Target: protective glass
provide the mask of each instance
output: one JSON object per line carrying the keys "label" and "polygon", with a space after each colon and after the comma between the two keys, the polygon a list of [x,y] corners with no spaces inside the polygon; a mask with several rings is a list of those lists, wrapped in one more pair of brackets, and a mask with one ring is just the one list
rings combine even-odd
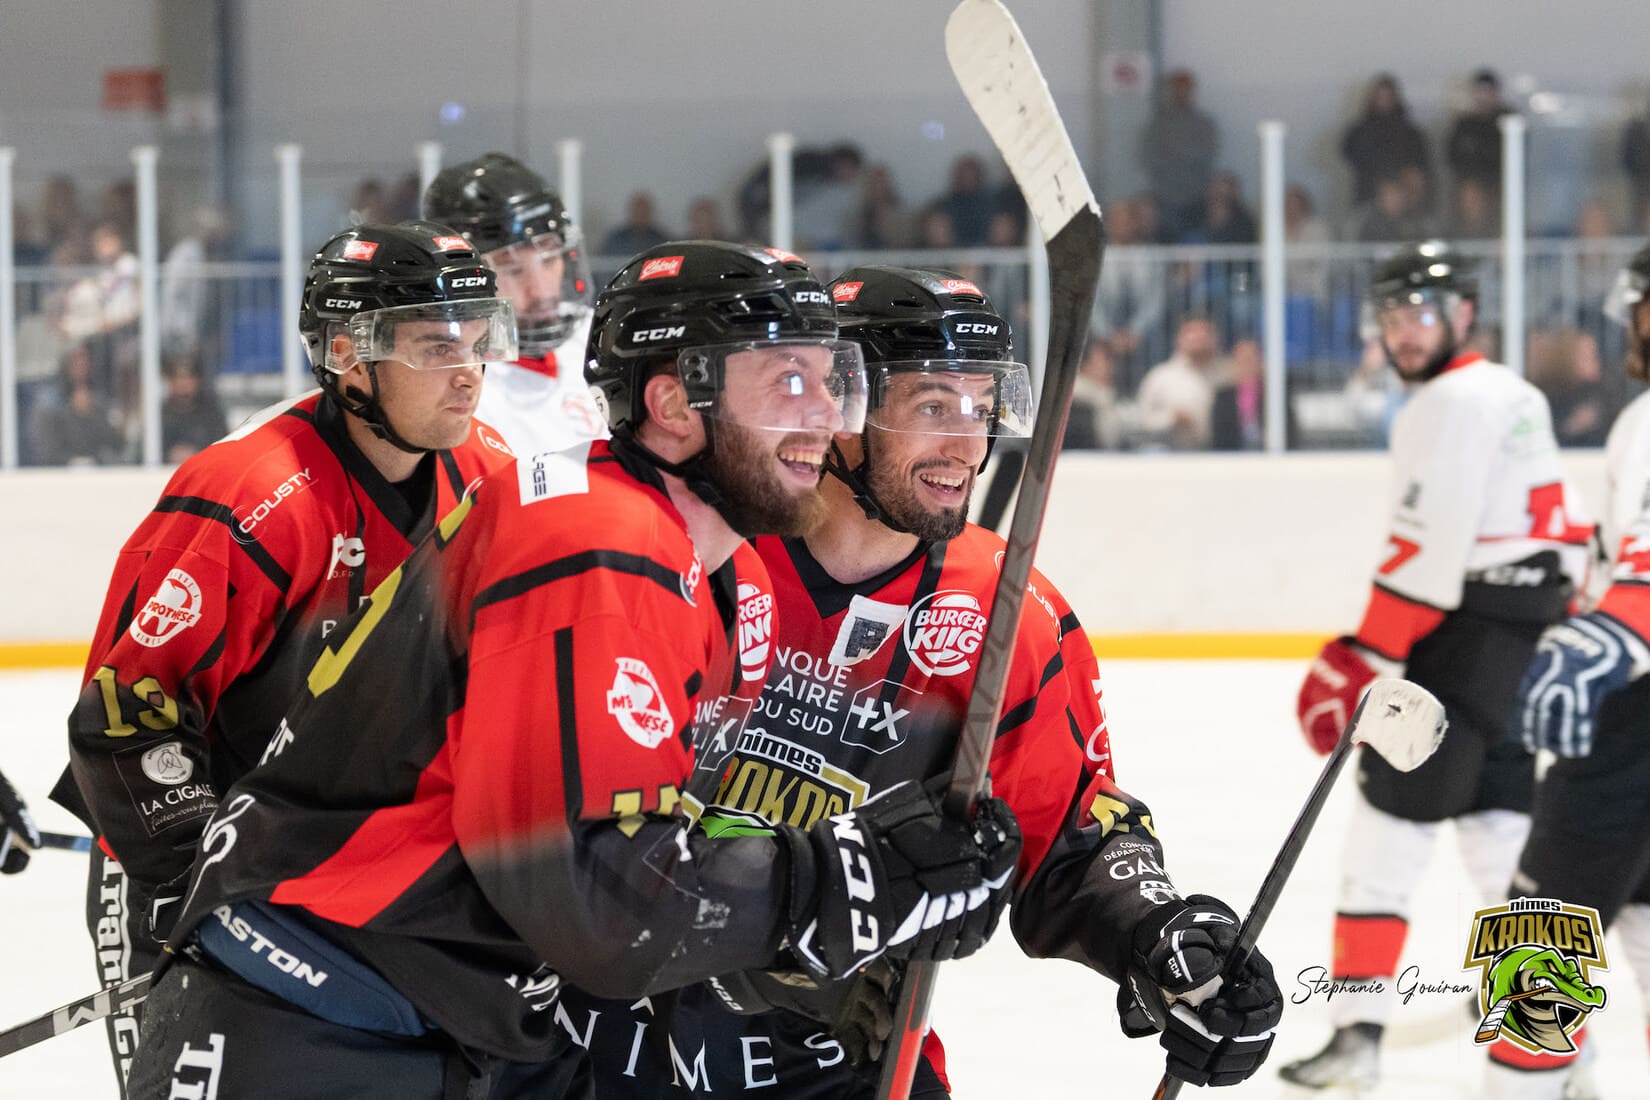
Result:
{"label": "protective glass", "polygon": [[1364,340],[1384,339],[1412,326],[1431,327],[1446,324],[1455,304],[1461,300],[1458,293],[1429,290],[1415,290],[1374,301],[1366,301],[1363,306],[1360,321],[1360,332]]}
{"label": "protective glass", "polygon": [[1024,364],[1008,361],[967,360],[897,361],[876,366],[872,378],[873,405],[867,414],[867,423],[882,430],[937,435],[996,437],[1029,437],[1032,429],[1034,410],[1029,371]]}
{"label": "protective glass", "polygon": [[1634,326],[1633,313],[1636,306],[1650,294],[1650,275],[1624,268],[1619,274],[1605,301],[1603,309],[1606,316],[1631,330]]}
{"label": "protective glass", "polygon": [[568,339],[576,325],[591,314],[594,292],[588,263],[578,229],[569,229],[565,238],[551,232],[485,253],[483,258],[496,275],[498,296],[509,299],[515,305],[521,345],[530,353],[539,353]]}
{"label": "protective glass", "polygon": [[[420,371],[513,361],[519,357],[515,317],[511,303],[502,298],[482,298],[395,307],[365,312],[349,318],[348,326],[356,358],[362,362],[398,361]],[[329,362],[331,369],[341,369]]]}
{"label": "protective glass", "polygon": [[785,431],[808,430],[857,433],[863,428],[866,406],[866,381],[862,353],[857,343],[839,340],[778,340],[688,348],[678,355],[678,367],[693,408],[712,418],[730,421],[745,427]]}

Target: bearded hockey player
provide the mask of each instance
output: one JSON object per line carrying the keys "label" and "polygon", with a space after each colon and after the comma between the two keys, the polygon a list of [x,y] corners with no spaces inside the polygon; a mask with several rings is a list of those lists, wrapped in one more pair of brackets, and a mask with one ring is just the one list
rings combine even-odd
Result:
{"label": "bearded hockey player", "polygon": [[1357,632],[1328,642],[1312,664],[1298,697],[1298,716],[1309,745],[1321,755],[1332,750],[1365,688],[1379,676],[1406,676],[1445,703],[1449,725],[1439,750],[1417,770],[1400,773],[1374,752],[1359,751],[1357,794],[1344,845],[1332,967],[1335,979],[1385,984],[1386,994],[1340,993],[1329,1004],[1336,1032],[1320,1054],[1282,1067],[1285,1080],[1309,1087],[1373,1084],[1378,1070],[1378,1048],[1407,931],[1412,894],[1428,863],[1440,821],[1453,820],[1466,869],[1484,899],[1501,899],[1528,826],[1534,758],[1508,723],[1518,683],[1544,627],[1562,618],[1586,574],[1591,528],[1563,474],[1546,400],[1534,386],[1466,347],[1477,317],[1477,282],[1460,255],[1442,241],[1427,241],[1404,248],[1378,268],[1368,293],[1368,338],[1381,340],[1389,361],[1413,391],[1392,425],[1391,449],[1397,477],[1391,533]]}
{"label": "bearded hockey player", "polygon": [[543,178],[512,157],[493,153],[444,169],[431,182],[423,198],[424,217],[457,228],[495,274],[499,295],[513,304],[518,322],[520,359],[489,363],[477,416],[500,432],[522,459],[605,436],[607,427],[583,380],[583,356],[589,329],[593,292],[581,234],[560,199]]}
{"label": "bearded hockey player", "polygon": [[597,303],[587,377],[604,395],[614,440],[517,464],[516,476],[491,479],[391,576],[317,662],[259,766],[228,793],[214,821],[179,928],[180,957],[157,979],[132,1080],[141,1096],[208,1088],[221,1100],[266,1095],[273,1080],[289,1095],[483,1096],[500,1064],[549,1066],[566,1037],[552,1021],[564,979],[608,996],[635,998],[803,953],[823,978],[840,978],[884,955],[942,957],[968,951],[959,924],[980,920],[982,936],[1003,908],[1020,834],[1003,804],[988,800],[970,823],[946,818],[915,784],[806,828],[714,837],[693,826],[692,813],[708,801],[766,670],[769,655],[737,629],[772,601],[765,571],[742,536],[806,531],[816,513],[819,472],[834,432],[859,429],[865,404],[858,347],[838,339],[830,300],[802,262],[734,245],[677,241],[642,254],[617,275]]}
{"label": "bearded hockey player", "polygon": [[[1014,359],[1009,326],[972,283],[947,272],[864,266],[831,285],[844,335],[864,350],[871,396],[864,431],[840,439],[827,469],[824,522],[802,537],[763,537],[755,543],[774,580],[773,664],[755,712],[734,737],[706,821],[712,829],[749,832],[775,827],[808,827],[906,781],[941,780],[950,770],[1005,547],[1001,537],[965,521],[971,494],[995,439],[1026,436],[1033,421],[1028,371]],[[1087,635],[1058,590],[1033,573],[991,762],[992,790],[1012,807],[1026,838],[1014,889],[1012,928],[1029,955],[1073,958],[1123,983],[1128,1034],[1165,1033],[1171,1068],[1200,1085],[1241,1082],[1264,1060],[1282,1004],[1265,958],[1257,953],[1242,979],[1203,999],[1199,987],[1216,975],[1239,924],[1227,905],[1206,896],[1182,899],[1166,873],[1148,809],[1114,785],[1096,661]],[[877,964],[844,983],[818,983],[811,967],[728,974],[670,999],[637,1004],[598,1001],[571,989],[558,1015],[572,1036],[589,1048],[597,1096],[656,1097],[766,1089],[789,1098],[870,1097],[891,1018],[898,968]],[[912,1095],[948,1096],[941,1046],[930,1036]],[[1166,1014],[1164,999],[1196,990],[1197,1014]],[[766,643],[766,620],[754,617],[743,626]]]}
{"label": "bearded hockey player", "polygon": [[[1650,395],[1640,395],[1615,419],[1606,446],[1608,484],[1603,545],[1614,552],[1609,585],[1596,608],[1546,630],[1520,686],[1518,712],[1527,748],[1550,750],[1558,756],[1537,787],[1530,834],[1513,877],[1510,896],[1543,896],[1598,909],[1604,928],[1616,931],[1646,1005],[1650,1005],[1650,817],[1644,800],[1650,789],[1650,743],[1644,736],[1650,714],[1650,502]],[[1567,1078],[1585,1069],[1586,1055],[1532,1055],[1505,1040],[1492,1046],[1486,1094],[1542,1100],[1576,1094]],[[1650,246],[1632,256],[1605,304],[1605,314],[1627,328],[1626,373],[1640,383],[1650,378]],[[1576,1031],[1570,1039],[1585,1052],[1585,1031]]]}
{"label": "bearded hockey player", "polygon": [[[476,482],[511,458],[501,439],[472,418],[480,391],[483,359],[515,353],[511,306],[494,294],[494,278],[467,242],[446,226],[415,222],[392,226],[361,226],[328,240],[310,265],[298,319],[321,391],[266,410],[253,423],[191,457],[174,473],[156,506],[120,551],[96,633],[81,695],[67,723],[75,790],[60,783],[58,798],[71,806],[82,798],[100,840],[92,854],[86,911],[102,981],[108,986],[152,969],[169,934],[197,846],[223,791],[256,763],[328,637]],[[127,1011],[108,1018],[117,1076],[124,1079],[140,1027],[137,1016]]]}

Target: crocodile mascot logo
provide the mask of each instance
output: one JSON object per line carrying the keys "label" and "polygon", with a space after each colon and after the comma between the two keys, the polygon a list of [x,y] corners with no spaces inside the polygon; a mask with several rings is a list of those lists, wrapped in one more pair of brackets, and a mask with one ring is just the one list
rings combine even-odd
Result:
{"label": "crocodile mascot logo", "polygon": [[1474,1037],[1475,1044],[1490,1044],[1505,1039],[1532,1053],[1567,1054],[1577,1049],[1571,1037],[1591,1012],[1605,1007],[1607,992],[1592,980],[1590,971],[1606,969],[1602,929],[1596,910],[1543,898],[1517,898],[1505,905],[1476,912],[1464,969],[1481,968],[1480,1006],[1482,1017]]}

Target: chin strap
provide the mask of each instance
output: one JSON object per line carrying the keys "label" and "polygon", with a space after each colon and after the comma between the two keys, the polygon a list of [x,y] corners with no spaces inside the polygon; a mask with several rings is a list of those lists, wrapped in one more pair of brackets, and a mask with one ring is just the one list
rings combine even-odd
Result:
{"label": "chin strap", "polygon": [[838,442],[833,438],[829,454],[824,465],[825,473],[835,477],[851,490],[854,500],[869,521],[879,522],[897,532],[908,534],[914,533],[891,517],[887,510],[876,497],[868,482],[870,445],[868,433],[861,433],[862,459],[857,467],[850,467]]}
{"label": "chin strap", "polygon": [[380,404],[375,364],[369,362],[364,364],[372,389],[370,395],[354,387],[333,389],[331,393],[341,408],[363,421],[374,436],[409,454],[423,455],[430,452],[429,448],[418,447],[408,442],[394,430]]}
{"label": "chin strap", "polygon": [[631,431],[614,432],[610,441],[610,448],[622,467],[634,477],[665,492],[661,472],[681,479],[690,491],[715,510],[733,527],[736,519],[727,512],[727,496],[712,478],[707,464],[714,447],[713,421],[706,416],[704,422],[707,443],[699,452],[679,462],[671,462],[642,444]]}

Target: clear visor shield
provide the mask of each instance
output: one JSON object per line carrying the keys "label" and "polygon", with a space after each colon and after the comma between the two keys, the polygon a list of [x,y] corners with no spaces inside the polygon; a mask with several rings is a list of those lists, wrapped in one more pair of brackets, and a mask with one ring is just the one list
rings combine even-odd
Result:
{"label": "clear visor shield", "polygon": [[1007,361],[934,360],[880,364],[873,375],[874,404],[867,416],[867,422],[881,430],[935,435],[995,437],[1028,437],[1031,433],[1034,411],[1029,372],[1024,364]]}
{"label": "clear visor shield", "polygon": [[1411,327],[1429,328],[1448,323],[1455,304],[1461,300],[1458,293],[1427,290],[1416,290],[1375,300],[1366,300],[1363,306],[1360,321],[1360,332],[1364,340],[1387,340]]}
{"label": "clear visor shield", "polygon": [[855,342],[837,340],[791,340],[683,349],[677,363],[693,407],[708,416],[750,428],[784,431],[818,430],[833,433],[856,433],[863,429],[866,406],[866,380],[861,350]]}
{"label": "clear visor shield", "polygon": [[509,302],[501,298],[484,298],[396,307],[357,314],[347,322],[357,360],[367,362],[394,360],[420,371],[478,365],[488,362],[510,362],[519,358],[514,310]]}
{"label": "clear visor shield", "polygon": [[1607,317],[1632,331],[1635,327],[1633,314],[1638,304],[1650,296],[1650,276],[1624,268],[1619,274],[1604,304],[1604,312]]}
{"label": "clear visor shield", "polygon": [[565,240],[557,234],[546,234],[485,253],[484,260],[495,273],[498,294],[515,305],[522,346],[530,354],[538,354],[567,338],[577,324],[591,313],[594,294],[589,267],[578,231],[570,230]]}

